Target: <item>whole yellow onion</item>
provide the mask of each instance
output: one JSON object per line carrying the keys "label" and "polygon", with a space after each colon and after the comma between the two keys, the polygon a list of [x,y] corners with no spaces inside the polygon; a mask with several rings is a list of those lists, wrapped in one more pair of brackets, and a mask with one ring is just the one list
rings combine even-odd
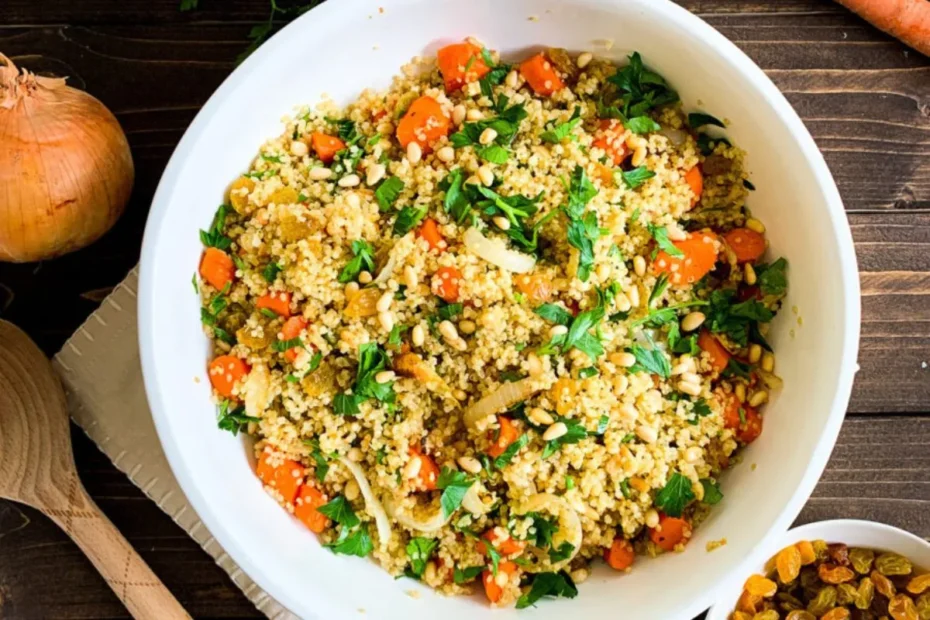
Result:
{"label": "whole yellow onion", "polygon": [[41,77],[18,69],[9,58],[0,53],[0,261],[27,262],[55,257],[81,248],[96,240],[112,227],[125,208],[132,188],[134,171],[128,142],[115,117],[100,101],[85,92],[66,86],[65,79]]}

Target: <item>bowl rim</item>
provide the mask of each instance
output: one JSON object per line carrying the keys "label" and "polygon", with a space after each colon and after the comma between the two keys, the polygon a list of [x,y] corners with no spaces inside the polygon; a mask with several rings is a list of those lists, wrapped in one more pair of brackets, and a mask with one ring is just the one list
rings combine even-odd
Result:
{"label": "bowl rim", "polygon": [[[909,543],[930,552],[930,542],[904,529],[881,522],[858,519],[832,519],[811,522],[789,529],[768,551],[770,557],[783,547],[801,540],[823,539],[829,542],[846,542],[841,538],[853,536],[859,532],[880,532],[900,542],[901,547],[886,548],[890,551],[896,551]],[[708,610],[706,620],[726,620],[735,604],[735,598],[732,602],[717,601]],[[726,582],[726,588],[719,591],[727,592],[737,584],[740,579],[748,578],[751,573],[747,571],[745,574],[736,575],[733,580]],[[834,538],[823,534],[827,531],[846,532]]]}
{"label": "bowl rim", "polygon": [[[150,328],[156,308],[154,264],[163,234],[162,225],[169,208],[171,190],[212,114],[223,105],[226,98],[276,54],[278,49],[296,39],[312,24],[311,30],[323,29],[340,19],[343,13],[367,5],[388,7],[410,4],[419,0],[356,0],[342,3],[329,2],[319,5],[278,32],[229,75],[211,96],[190,124],[168,162],[155,193],[146,225],[141,251],[138,306],[138,337],[145,390],[161,445],[173,473],[186,497],[213,537],[255,583],[289,610],[300,611],[307,609],[306,601],[287,592],[243,550],[236,536],[212,508],[188,470],[186,455],[177,447],[162,394],[162,385],[167,389],[170,384],[161,380],[159,367],[163,364],[154,354],[154,337]],[[639,5],[660,17],[685,25],[746,83],[747,87],[755,89],[783,122],[803,156],[797,165],[806,165],[814,175],[832,226],[831,231],[842,269],[840,274],[845,326],[841,346],[841,362],[835,385],[833,402],[821,438],[793,495],[773,521],[763,544],[786,532],[805,504],[822,474],[836,441],[848,405],[855,373],[860,331],[860,292],[856,255],[842,200],[832,175],[813,138],[789,102],[758,65],[733,43],[701,18],[669,0],[629,0],[630,4]],[[680,618],[690,618],[708,608],[721,585],[717,584],[702,595],[682,605]],[[757,564],[766,547],[759,543],[731,570],[730,575],[742,574],[749,565]],[[609,10],[616,6],[616,0],[570,0],[571,3]],[[323,601],[315,601],[316,610],[327,608]]]}

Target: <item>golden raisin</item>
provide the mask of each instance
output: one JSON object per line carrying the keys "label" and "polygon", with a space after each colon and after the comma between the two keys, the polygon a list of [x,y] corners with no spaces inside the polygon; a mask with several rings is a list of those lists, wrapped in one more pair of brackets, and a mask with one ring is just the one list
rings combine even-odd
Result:
{"label": "golden raisin", "polygon": [[742,611],[734,611],[730,616],[729,620],[752,620],[752,614],[747,613]]}
{"label": "golden raisin", "polygon": [[736,609],[739,611],[752,615],[756,613],[762,601],[762,597],[757,595],[752,594],[748,591],[744,590],[741,594],[740,598],[738,599]]}
{"label": "golden raisin", "polygon": [[299,197],[298,193],[294,188],[286,186],[275,190],[267,199],[266,204],[271,204],[284,205],[297,203]]}
{"label": "golden raisin", "polygon": [[828,550],[828,544],[823,540],[815,540],[811,543],[817,559],[822,560],[826,559]]}
{"label": "golden raisin", "polygon": [[824,586],[808,604],[807,611],[816,616],[821,616],[834,607],[836,603],[837,593],[836,589],[832,586]]}
{"label": "golden raisin", "polygon": [[876,590],[883,596],[889,599],[893,598],[896,593],[896,589],[893,583],[885,576],[877,570],[873,570],[870,576],[870,578],[874,585]]}
{"label": "golden raisin", "polygon": [[860,582],[857,592],[857,597],[854,603],[857,608],[861,610],[867,610],[871,605],[874,596],[875,586],[869,577],[864,577]]}
{"label": "golden raisin", "polygon": [[766,610],[756,613],[752,618],[752,620],[779,620],[780,617],[777,611],[773,610]]}
{"label": "golden raisin", "polygon": [[916,601],[916,607],[918,614],[919,620],[930,620],[930,591],[919,596]]}
{"label": "golden raisin", "polygon": [[780,607],[785,611],[799,610],[804,609],[804,605],[801,600],[800,600],[788,592],[778,592],[776,595],[777,600],[780,601]]}
{"label": "golden raisin", "polygon": [[798,610],[793,610],[789,612],[785,619],[786,620],[816,620],[816,617],[807,611],[802,609]]}
{"label": "golden raisin", "polygon": [[800,553],[801,560],[801,564],[806,566],[815,562],[817,558],[816,553],[812,544],[810,541],[800,541],[795,545]]}
{"label": "golden raisin", "polygon": [[930,589],[930,573],[925,574],[913,577],[908,583],[906,587],[907,591],[913,594],[921,594],[929,589]]}
{"label": "golden raisin", "polygon": [[801,563],[801,555],[796,546],[791,546],[780,551],[776,557],[776,566],[779,580],[783,583],[787,583],[796,579],[800,573]]}
{"label": "golden raisin", "polygon": [[347,295],[348,302],[343,313],[345,317],[353,319],[374,316],[378,314],[377,307],[377,303],[383,293],[377,288],[366,288]]}
{"label": "golden raisin", "polygon": [[843,607],[837,607],[830,610],[825,614],[821,616],[821,620],[848,620],[850,617],[850,611]]}
{"label": "golden raisin", "polygon": [[849,557],[851,565],[856,572],[863,575],[867,575],[872,569],[872,563],[874,559],[874,553],[871,549],[854,548],[849,550]]}
{"label": "golden raisin", "polygon": [[245,214],[250,210],[248,202],[250,193],[255,189],[255,183],[251,178],[242,176],[236,179],[230,186],[228,197],[229,202],[235,211],[241,214]]}
{"label": "golden raisin", "polygon": [[847,583],[837,585],[837,603],[842,606],[853,604],[858,596],[858,591],[855,585]]}
{"label": "golden raisin", "polygon": [[875,568],[883,575],[889,576],[904,575],[909,575],[912,571],[912,566],[910,561],[906,558],[900,555],[893,553],[884,553],[875,558]]}
{"label": "golden raisin", "polygon": [[561,415],[565,415],[571,410],[575,403],[574,398],[578,391],[578,383],[573,379],[564,377],[557,380],[550,389],[549,395],[551,400],[555,403],[556,411]]}
{"label": "golden raisin", "polygon": [[891,600],[888,607],[888,612],[894,620],[919,620],[917,608],[913,600],[904,593],[895,595]]}
{"label": "golden raisin", "polygon": [[850,569],[844,566],[837,566],[825,563],[818,566],[818,574],[820,578],[824,583],[833,584],[837,584],[847,582],[851,580],[855,577],[855,573]]}
{"label": "golden raisin", "polygon": [[777,590],[777,584],[773,581],[757,574],[749,576],[743,588],[748,592],[754,595],[766,598],[774,596]]}

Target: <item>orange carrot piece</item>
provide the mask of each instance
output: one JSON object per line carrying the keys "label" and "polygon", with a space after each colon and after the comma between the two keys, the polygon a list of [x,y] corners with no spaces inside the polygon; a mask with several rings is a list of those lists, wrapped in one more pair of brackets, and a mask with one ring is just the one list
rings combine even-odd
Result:
{"label": "orange carrot piece", "polygon": [[720,343],[720,341],[707,330],[702,330],[699,334],[697,343],[699,347],[710,355],[713,370],[717,372],[722,372],[728,365],[731,356],[727,349]]}
{"label": "orange carrot piece", "polygon": [[418,448],[410,446],[409,451],[411,458],[419,459],[420,463],[420,467],[415,488],[421,491],[431,491],[436,489],[440,471],[434,460],[429,456],[425,454]]}
{"label": "orange carrot piece", "polygon": [[908,45],[926,55],[930,56],[930,5],[924,0],[837,0],[842,4],[873,24],[877,27],[901,40]]}
{"label": "orange carrot piece", "polygon": [[497,533],[498,527],[493,527],[483,533],[477,544],[477,551],[482,554],[487,554],[486,541],[495,549],[504,555],[511,555],[519,553],[524,550],[526,543],[515,539],[508,535]]}
{"label": "orange carrot piece", "polygon": [[[503,588],[497,584],[495,575],[492,574],[491,570],[485,570],[482,574],[482,581],[484,586],[485,594],[491,603],[496,603],[500,601],[503,595]],[[519,570],[515,563],[508,561],[500,561],[498,565],[498,573],[502,572],[509,576],[513,575]]]}
{"label": "orange carrot piece", "polygon": [[491,70],[485,63],[481,55],[481,48],[468,42],[463,42],[445,46],[437,51],[437,62],[445,84],[446,92],[452,92],[461,88],[464,84],[478,80]]}
{"label": "orange carrot piece", "polygon": [[[286,320],[280,331],[284,341],[296,339],[307,326],[307,322],[302,316],[294,316]],[[299,347],[292,347],[284,352],[285,358],[292,363],[296,360]]]}
{"label": "orange carrot piece", "polygon": [[728,232],[724,235],[724,239],[728,245],[733,251],[739,263],[754,262],[761,258],[766,249],[766,244],[765,237],[761,234],[748,228],[737,228]]}
{"label": "orange carrot piece", "polygon": [[256,302],[256,307],[260,309],[268,309],[281,316],[286,318],[290,316],[290,305],[291,295],[287,292],[277,292],[273,291],[260,297]]}
{"label": "orange carrot piece", "polygon": [[[613,119],[604,119],[599,122],[599,130],[596,134],[592,146],[600,149],[607,153],[615,165],[620,165],[623,161],[630,153],[622,137],[625,129],[620,121]],[[610,175],[612,181],[612,172]]]}
{"label": "orange carrot piece", "polygon": [[763,425],[762,418],[755,409],[747,404],[739,402],[735,395],[729,394],[726,398],[723,417],[725,428],[736,430],[736,438],[744,444],[749,444],[756,440],[761,434]]}
{"label": "orange carrot piece", "polygon": [[663,250],[659,251],[654,262],[654,269],[658,272],[668,273],[670,282],[674,285],[682,285],[693,284],[713,269],[718,257],[717,242],[717,236],[709,232],[689,233],[686,239],[673,242],[674,246],[684,254],[680,257],[672,257]]}
{"label": "orange carrot piece", "polygon": [[233,398],[233,389],[239,381],[243,379],[249,372],[249,366],[242,360],[236,357],[229,355],[223,355],[215,358],[208,364],[208,375],[213,388],[221,395],[227,398]]}
{"label": "orange carrot piece", "polygon": [[[496,437],[487,451],[487,454],[493,458],[500,456],[513,443],[518,439],[520,434],[518,429],[511,419],[505,416],[497,416],[499,427]],[[492,429],[491,434],[493,438],[494,431]]]}
{"label": "orange carrot piece", "polygon": [[649,534],[651,541],[661,548],[666,551],[673,551],[677,545],[687,543],[691,536],[692,530],[691,526],[685,519],[673,517],[660,513],[660,519],[658,527],[649,529]]}
{"label": "orange carrot piece", "polygon": [[449,266],[447,267],[440,267],[437,271],[432,282],[432,292],[448,303],[453,303],[457,301],[459,296],[459,282],[462,277],[461,271],[454,267]]}
{"label": "orange carrot piece", "polygon": [[199,268],[200,276],[207,282],[216,289],[221,290],[228,284],[234,280],[236,268],[234,263],[230,256],[225,252],[213,247],[207,247],[203,255]]}
{"label": "orange carrot piece", "polygon": [[417,235],[428,243],[430,250],[436,250],[440,252],[444,251],[447,247],[447,243],[438,227],[438,223],[432,218],[426,218],[423,222],[418,230]]}
{"label": "orange carrot piece", "polygon": [[565,87],[564,83],[559,76],[553,64],[547,59],[542,52],[524,61],[519,67],[519,72],[529,84],[536,94],[544,96],[549,96],[555,92]]}
{"label": "orange carrot piece", "polygon": [[311,143],[314,150],[321,161],[328,163],[332,162],[338,152],[346,148],[345,143],[337,137],[320,132],[313,132],[311,135]]}
{"label": "orange carrot piece", "polygon": [[413,101],[398,124],[396,132],[396,136],[402,147],[406,148],[411,142],[417,142],[422,148],[424,152],[430,152],[432,143],[449,134],[451,122],[438,102],[433,98],[426,96],[422,96]]}
{"label": "orange carrot piece", "polygon": [[701,197],[703,190],[703,174],[699,164],[688,171],[685,175],[685,180],[690,187],[694,196],[691,203],[692,207],[698,203]]}
{"label": "orange carrot piece", "polygon": [[329,519],[324,515],[318,511],[318,508],[326,504],[327,499],[324,493],[311,484],[304,484],[300,488],[294,503],[294,515],[312,531],[317,534],[322,533],[329,523]]}
{"label": "orange carrot piece", "polygon": [[259,459],[256,471],[258,478],[268,487],[280,494],[280,499],[286,504],[292,504],[295,500],[305,475],[305,469],[301,464],[293,460],[273,458],[272,452],[264,451]]}
{"label": "orange carrot piece", "polygon": [[606,550],[604,554],[605,560],[612,569],[619,570],[624,570],[630,567],[634,563],[635,557],[635,552],[632,545],[628,540],[619,537],[615,538],[610,548]]}

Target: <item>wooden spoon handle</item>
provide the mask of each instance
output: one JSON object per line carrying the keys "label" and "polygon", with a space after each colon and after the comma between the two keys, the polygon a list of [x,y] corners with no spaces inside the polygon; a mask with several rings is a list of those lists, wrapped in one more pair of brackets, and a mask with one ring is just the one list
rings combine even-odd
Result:
{"label": "wooden spoon handle", "polygon": [[89,496],[75,476],[71,481],[68,491],[69,507],[65,510],[50,510],[46,512],[80,547],[127,608],[134,618],[143,620],[186,619],[190,617],[175,598]]}

